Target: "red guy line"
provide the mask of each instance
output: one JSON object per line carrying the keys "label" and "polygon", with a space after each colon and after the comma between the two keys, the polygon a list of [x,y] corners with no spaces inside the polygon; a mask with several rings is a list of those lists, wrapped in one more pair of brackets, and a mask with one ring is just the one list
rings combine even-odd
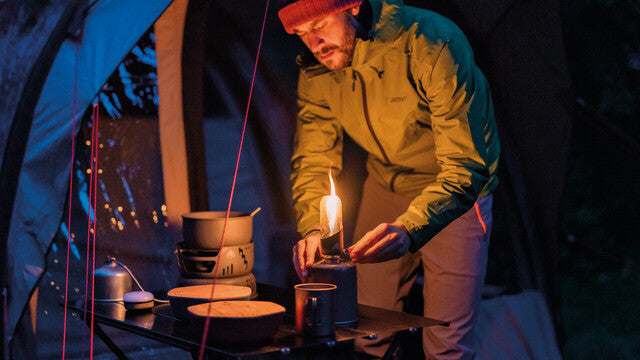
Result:
{"label": "red guy line", "polygon": [[[259,58],[264,32],[270,0],[267,0],[265,8],[259,41],[250,88],[244,119],[243,127],[236,162],[235,168],[229,200],[222,235],[220,246],[221,250],[224,244],[224,243],[227,226],[236,183],[243,143],[251,101],[257,70]],[[211,306],[208,306],[204,329],[199,354],[199,360],[203,360],[204,350],[205,345],[209,329],[210,321],[210,314]],[[219,261],[216,261],[214,268],[214,280],[211,291],[209,302],[213,302],[214,291],[218,273]]]}
{"label": "red guy line", "polygon": [[[87,315],[87,309],[89,282],[89,271],[91,240],[91,213],[89,212],[88,218],[87,237],[87,241],[86,245],[87,249],[86,254],[85,277],[85,292],[83,312],[83,319],[86,323]],[[93,194],[92,190],[93,186],[93,163],[95,147],[94,146],[94,133],[96,113],[96,104],[92,108],[92,128],[91,147],[90,166],[91,170],[89,192],[89,201],[90,207],[93,203]],[[82,359],[84,359],[84,353],[86,342],[86,334],[85,327],[83,327],[82,352]]]}

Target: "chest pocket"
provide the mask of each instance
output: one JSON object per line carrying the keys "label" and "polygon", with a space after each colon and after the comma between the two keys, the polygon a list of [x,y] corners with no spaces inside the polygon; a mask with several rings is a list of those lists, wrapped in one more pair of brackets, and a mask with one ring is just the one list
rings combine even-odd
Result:
{"label": "chest pocket", "polygon": [[415,147],[430,148],[433,146],[433,136],[431,124],[431,114],[426,106],[420,102],[418,102],[415,108],[407,114],[404,120],[405,128],[404,127],[403,141],[400,148],[407,150],[417,148]]}

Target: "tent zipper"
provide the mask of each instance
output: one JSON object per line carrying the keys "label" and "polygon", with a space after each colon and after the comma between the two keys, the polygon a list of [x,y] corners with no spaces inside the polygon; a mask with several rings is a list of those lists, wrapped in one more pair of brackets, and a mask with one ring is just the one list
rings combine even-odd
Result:
{"label": "tent zipper", "polygon": [[363,78],[361,74],[357,71],[353,69],[353,72],[358,78],[360,82],[362,90],[362,95],[363,107],[365,118],[368,128],[384,159],[387,165],[391,163],[378,138],[372,126],[369,114],[367,102],[365,83]]}

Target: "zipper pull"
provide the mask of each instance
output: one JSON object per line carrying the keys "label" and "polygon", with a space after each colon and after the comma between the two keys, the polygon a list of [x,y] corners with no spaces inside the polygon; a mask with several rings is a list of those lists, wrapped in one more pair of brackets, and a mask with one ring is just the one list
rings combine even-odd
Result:
{"label": "zipper pull", "polygon": [[384,73],[384,70],[380,71],[376,68],[372,66],[370,66],[377,74],[380,79],[382,78],[382,74]]}
{"label": "zipper pull", "polygon": [[356,76],[355,71],[356,70],[352,71],[352,81],[353,79],[352,86],[352,91],[355,91]]}

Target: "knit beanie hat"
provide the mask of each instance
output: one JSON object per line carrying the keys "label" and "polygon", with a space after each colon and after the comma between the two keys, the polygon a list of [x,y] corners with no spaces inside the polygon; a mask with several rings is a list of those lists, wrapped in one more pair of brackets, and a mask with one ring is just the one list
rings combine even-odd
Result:
{"label": "knit beanie hat", "polygon": [[310,21],[343,11],[361,4],[364,0],[290,0],[280,1],[284,3],[278,13],[280,19],[287,33],[292,34],[295,27]]}

